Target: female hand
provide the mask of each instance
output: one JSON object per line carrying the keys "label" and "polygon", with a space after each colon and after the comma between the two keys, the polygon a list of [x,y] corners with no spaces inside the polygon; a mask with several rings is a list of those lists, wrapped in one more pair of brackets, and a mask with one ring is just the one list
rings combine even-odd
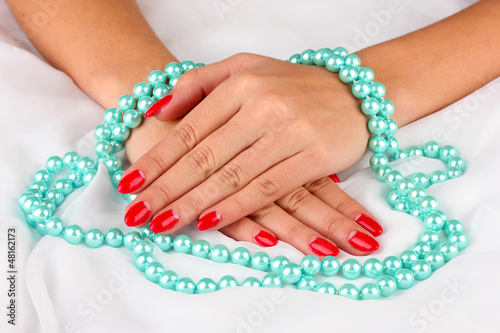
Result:
{"label": "female hand", "polygon": [[[337,186],[338,179],[334,174],[331,178],[327,177],[298,188],[276,202],[219,230],[226,235],[240,241],[254,242],[262,246],[272,246],[276,244],[278,239],[292,245],[305,254],[315,254],[319,256],[332,255],[337,255],[340,248],[352,254],[363,255],[378,249],[378,243],[370,235],[377,236],[383,231],[380,226],[360,204],[350,197]],[[174,129],[179,120],[164,122],[160,122],[153,119],[146,119],[142,126],[134,130],[131,137],[127,142],[126,150],[129,159],[132,163],[137,160],[167,134]],[[147,225],[145,221],[136,226],[141,227]],[[171,228],[165,232],[172,232]]]}

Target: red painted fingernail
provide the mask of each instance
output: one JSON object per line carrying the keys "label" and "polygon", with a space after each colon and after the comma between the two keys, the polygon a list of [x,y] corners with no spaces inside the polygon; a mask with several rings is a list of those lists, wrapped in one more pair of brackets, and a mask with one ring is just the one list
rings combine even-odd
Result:
{"label": "red painted fingernail", "polygon": [[340,183],[341,182],[337,175],[335,174],[333,174],[328,177],[336,183]]}
{"label": "red painted fingernail", "polygon": [[143,171],[138,169],[136,169],[121,179],[117,187],[117,190],[122,194],[127,194],[134,191],[140,187],[142,186],[145,181],[145,175]]}
{"label": "red painted fingernail", "polygon": [[213,211],[200,218],[197,224],[197,228],[200,230],[206,230],[211,228],[218,224],[221,220],[221,215],[219,212]]}
{"label": "red painted fingernail", "polygon": [[256,242],[260,245],[264,247],[270,247],[275,246],[278,242],[277,238],[275,236],[268,232],[263,230],[259,230],[258,232],[254,232],[254,236],[253,237]]}
{"label": "red painted fingernail", "polygon": [[319,237],[315,237],[309,244],[310,247],[314,253],[320,256],[336,256],[339,254],[339,250],[337,246],[331,242],[323,238]]}
{"label": "red painted fingernail", "polygon": [[166,230],[170,229],[176,225],[179,219],[179,215],[177,211],[170,209],[159,215],[155,217],[152,221],[150,225],[150,229],[155,233],[160,233]]}
{"label": "red painted fingernail", "polygon": [[154,115],[160,111],[166,106],[168,105],[172,98],[172,95],[168,95],[162,98],[152,105],[144,115],[144,118],[146,118],[150,117]]}
{"label": "red painted fingernail", "polygon": [[382,227],[378,224],[378,222],[373,219],[365,214],[358,214],[354,219],[357,223],[368,231],[374,236],[379,236],[383,231]]}
{"label": "red painted fingernail", "polygon": [[151,207],[149,203],[144,201],[140,201],[131,207],[130,208],[125,215],[124,221],[127,226],[132,227],[136,226],[147,220],[151,212]]}
{"label": "red painted fingernail", "polygon": [[352,231],[349,235],[349,241],[352,246],[357,249],[363,251],[367,252],[371,252],[376,250],[380,247],[378,243],[375,239],[368,235],[364,233],[357,231]]}

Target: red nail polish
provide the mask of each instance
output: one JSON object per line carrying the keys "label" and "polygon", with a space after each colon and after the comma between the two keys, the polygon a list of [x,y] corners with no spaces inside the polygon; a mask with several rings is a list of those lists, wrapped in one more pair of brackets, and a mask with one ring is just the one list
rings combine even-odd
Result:
{"label": "red nail polish", "polygon": [[160,233],[166,230],[170,229],[176,225],[179,219],[179,215],[177,211],[171,209],[166,211],[155,217],[152,221],[150,225],[150,229],[155,233]]}
{"label": "red nail polish", "polygon": [[337,175],[335,174],[333,174],[328,177],[336,183],[340,183],[341,182]]}
{"label": "red nail polish", "polygon": [[149,203],[144,201],[140,201],[131,207],[130,208],[125,215],[124,220],[125,224],[130,227],[136,226],[146,221],[149,216],[151,212],[151,207]]}
{"label": "red nail polish", "polygon": [[134,191],[140,187],[142,186],[145,181],[145,175],[143,171],[138,169],[136,169],[122,178],[117,187],[117,190],[122,194],[127,194]]}
{"label": "red nail polish", "polygon": [[363,251],[367,252],[371,252],[376,250],[380,247],[378,243],[375,239],[368,235],[364,233],[357,231],[352,231],[349,235],[349,241],[352,246],[357,249]]}
{"label": "red nail polish", "polygon": [[323,238],[319,237],[315,237],[309,244],[310,247],[314,253],[320,256],[336,256],[339,254],[339,250],[337,246],[331,242]]}
{"label": "red nail polish", "polygon": [[382,227],[373,219],[365,214],[358,214],[354,219],[358,224],[367,230],[374,236],[379,236],[383,231]]}
{"label": "red nail polish", "polygon": [[168,105],[172,98],[172,95],[168,95],[162,98],[152,105],[144,115],[144,118],[146,118],[150,117],[154,115],[160,111],[166,106]]}
{"label": "red nail polish", "polygon": [[219,212],[213,211],[200,218],[197,224],[197,228],[200,230],[206,230],[211,228],[217,225],[221,220],[221,215]]}
{"label": "red nail polish", "polygon": [[261,230],[256,233],[255,233],[253,237],[256,242],[260,245],[264,247],[271,247],[276,245],[278,241],[276,237],[267,231]]}

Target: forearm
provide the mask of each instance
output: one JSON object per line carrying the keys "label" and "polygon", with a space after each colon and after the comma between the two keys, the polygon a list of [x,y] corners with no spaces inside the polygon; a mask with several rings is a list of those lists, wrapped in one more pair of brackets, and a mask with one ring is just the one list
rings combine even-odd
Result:
{"label": "forearm", "polygon": [[36,30],[30,29],[26,22],[30,22],[41,9],[39,0],[6,0],[13,13],[37,49],[52,65],[68,74],[82,90],[106,108],[115,106],[119,96],[131,92],[134,84],[145,79],[145,75],[154,69],[163,68],[168,62],[177,61],[157,37],[144,18],[139,8],[134,0],[71,0],[60,4],[55,14],[46,25]]}
{"label": "forearm", "polygon": [[375,79],[383,83],[387,89],[387,96],[397,106],[393,118],[401,126],[437,111],[471,93],[500,75],[500,62],[497,57],[500,52],[500,19],[500,1],[492,0],[483,0],[466,9],[437,23],[396,39],[376,45],[358,52],[363,65],[371,67],[375,73]]}

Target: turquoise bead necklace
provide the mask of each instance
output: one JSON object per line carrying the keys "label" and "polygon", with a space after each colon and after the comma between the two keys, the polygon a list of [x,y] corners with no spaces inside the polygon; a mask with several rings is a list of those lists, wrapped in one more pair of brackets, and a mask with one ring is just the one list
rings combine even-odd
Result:
{"label": "turquoise bead necklace", "polygon": [[[148,279],[164,288],[190,294],[213,292],[227,287],[244,286],[280,288],[290,284],[298,289],[339,295],[354,299],[376,299],[392,295],[398,289],[408,289],[418,280],[425,280],[436,270],[452,259],[466,247],[468,241],[461,221],[449,218],[438,206],[438,201],[426,191],[430,185],[461,176],[467,165],[453,146],[441,146],[434,141],[427,142],[423,147],[413,146],[403,150],[394,136],[397,130],[397,123],[389,117],[394,113],[394,103],[384,98],[385,90],[384,84],[374,81],[373,69],[361,66],[360,58],[355,54],[349,54],[345,48],[339,47],[334,49],[324,48],[315,51],[310,49],[290,57],[289,62],[298,64],[323,66],[331,72],[338,74],[341,81],[352,86],[352,94],[361,101],[361,110],[368,118],[368,128],[372,135],[367,146],[373,154],[370,159],[370,167],[375,173],[376,179],[389,187],[388,203],[396,210],[404,212],[422,220],[425,230],[413,246],[399,255],[386,257],[383,261],[372,257],[362,264],[356,259],[348,259],[341,263],[333,255],[320,259],[312,255],[305,256],[300,263],[294,263],[284,256],[271,257],[265,252],[251,253],[247,248],[239,247],[231,251],[223,244],[212,246],[205,240],[194,241],[186,234],[176,236],[153,233],[148,226],[125,234],[116,227],[104,232],[94,228],[84,232],[79,225],[65,225],[61,218],[54,215],[57,208],[74,189],[88,185],[96,175],[98,163],[103,163],[109,173],[113,186],[117,186],[123,174],[122,161],[113,154],[122,150],[131,130],[141,124],[143,116],[152,105],[169,94],[182,74],[192,69],[204,66],[190,61],[168,64],[163,71],[157,70],[150,72],[147,82],[140,82],[133,88],[133,95],[124,95],[118,99],[118,108],[110,108],[104,112],[105,123],[97,126],[94,131],[96,160],[69,151],[63,157],[53,156],[46,161],[46,168],[35,173],[33,185],[20,195],[18,202],[26,217],[26,223],[42,235],[61,236],[70,244],[84,243],[91,248],[97,248],[105,244],[117,248],[123,246],[132,252],[135,258],[135,265]],[[154,252],[159,250],[164,252],[173,251],[211,260],[217,263],[229,263],[249,267],[267,274],[261,279],[251,276],[240,282],[229,274],[217,281],[206,277],[196,282],[188,277],[181,277],[155,260]],[[436,170],[429,175],[419,172],[407,177],[391,167],[388,162],[415,155],[438,159],[446,164],[447,171]],[[315,276],[320,273],[327,278],[340,274],[347,279],[354,280],[362,276],[374,280],[359,286],[347,282],[337,288],[332,282],[318,282]],[[123,195],[130,203],[135,195]],[[65,173],[61,178],[54,178],[58,173]]]}

